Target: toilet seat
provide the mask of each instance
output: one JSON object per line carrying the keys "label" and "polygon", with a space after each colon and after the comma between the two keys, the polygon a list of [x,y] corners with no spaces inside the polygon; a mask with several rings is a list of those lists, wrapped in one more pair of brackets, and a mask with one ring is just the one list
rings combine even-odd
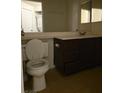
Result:
{"label": "toilet seat", "polygon": [[35,59],[37,60],[32,60],[27,63],[27,68],[29,69],[36,70],[40,69],[39,70],[43,68],[46,68],[46,65],[48,68],[48,61],[43,59]]}

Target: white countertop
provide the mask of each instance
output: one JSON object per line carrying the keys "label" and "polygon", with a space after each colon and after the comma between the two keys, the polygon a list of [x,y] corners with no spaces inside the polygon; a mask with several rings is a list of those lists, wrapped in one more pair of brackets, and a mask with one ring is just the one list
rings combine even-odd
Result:
{"label": "white countertop", "polygon": [[89,33],[88,35],[88,33],[85,35],[79,35],[79,33],[77,32],[49,32],[45,33],[46,32],[42,33],[25,33],[25,36],[20,37],[23,39],[21,40],[28,40],[37,38],[40,39],[51,39],[56,38],[64,40],[75,39],[79,39],[88,38],[97,37],[101,37],[101,35],[93,34]]}
{"label": "white countertop", "polygon": [[78,36],[67,36],[55,37],[56,38],[63,40],[78,39],[89,38],[99,37],[103,37],[100,35],[82,35]]}

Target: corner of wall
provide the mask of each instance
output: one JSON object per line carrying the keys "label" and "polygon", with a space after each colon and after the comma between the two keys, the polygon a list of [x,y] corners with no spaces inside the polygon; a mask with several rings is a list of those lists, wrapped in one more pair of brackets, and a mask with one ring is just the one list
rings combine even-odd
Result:
{"label": "corner of wall", "polygon": [[93,22],[92,25],[92,34],[101,35],[102,35],[102,21],[98,22]]}

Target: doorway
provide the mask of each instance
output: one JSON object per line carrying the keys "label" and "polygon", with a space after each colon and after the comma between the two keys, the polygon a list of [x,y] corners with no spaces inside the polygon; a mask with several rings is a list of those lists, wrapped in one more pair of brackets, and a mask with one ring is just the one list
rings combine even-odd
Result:
{"label": "doorway", "polygon": [[42,3],[37,1],[30,1],[26,0],[24,1],[22,0],[22,4],[21,11],[22,12],[21,15],[22,18],[21,19],[22,21],[21,26],[24,32],[42,32],[43,30],[43,26],[42,22],[43,24],[42,19]]}

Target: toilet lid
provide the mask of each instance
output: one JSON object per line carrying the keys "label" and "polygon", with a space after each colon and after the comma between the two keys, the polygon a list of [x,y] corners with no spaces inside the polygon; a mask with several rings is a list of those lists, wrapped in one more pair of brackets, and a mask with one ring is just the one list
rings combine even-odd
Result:
{"label": "toilet lid", "polygon": [[37,39],[32,39],[34,40],[31,40],[27,43],[26,48],[26,54],[29,60],[41,58],[43,58],[43,56],[44,52],[45,52],[43,48],[44,48],[43,45],[42,41]]}

